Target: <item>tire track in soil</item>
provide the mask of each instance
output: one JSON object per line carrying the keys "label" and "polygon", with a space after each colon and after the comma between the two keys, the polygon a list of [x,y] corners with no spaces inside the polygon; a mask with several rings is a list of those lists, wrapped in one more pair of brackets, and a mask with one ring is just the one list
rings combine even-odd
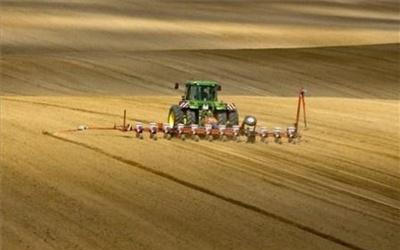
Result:
{"label": "tire track in soil", "polygon": [[[294,178],[298,178],[309,183],[312,183],[321,187],[325,187],[325,188],[334,190],[338,192],[363,201],[372,202],[389,209],[393,209],[397,211],[400,209],[394,205],[381,201],[362,195],[347,190],[342,188],[328,185],[322,182],[305,177],[298,174],[281,169],[272,168],[268,166],[263,164],[258,160],[249,158],[248,160],[257,165],[267,167],[272,170],[279,174],[281,172],[286,175]],[[282,162],[286,162],[300,166],[305,169],[313,170],[313,168],[306,164],[289,159],[279,154],[269,154],[269,157]],[[242,158],[241,156],[235,155],[231,153],[231,157]],[[331,177],[329,175],[325,175],[320,174],[320,175],[329,178]],[[264,151],[260,151],[261,153]]]}
{"label": "tire track in soil", "polygon": [[[221,159],[221,157],[226,157],[226,154],[229,154],[229,157],[235,159],[236,162],[242,162],[245,164],[244,168],[262,175],[267,175],[267,176],[271,174],[276,177],[282,177],[285,179],[293,179],[294,181],[299,180],[304,181],[319,188],[324,188],[328,190],[332,190],[354,198],[359,199],[364,201],[373,202],[379,205],[383,208],[392,209],[396,210],[396,215],[400,209],[390,204],[385,203],[368,197],[358,195],[358,194],[339,188],[333,187],[297,174],[280,169],[277,169],[264,164],[258,160],[237,155],[229,152],[214,148],[213,154],[208,154],[208,157],[217,159]],[[276,160],[291,163],[295,162],[280,155],[271,155],[270,153],[269,157]],[[270,172],[266,172],[261,169],[248,166],[250,161],[254,165],[269,169]],[[208,150],[209,146],[196,144],[196,147],[201,147]],[[296,163],[304,168],[308,169],[310,167],[306,164]],[[258,152],[264,153],[264,151],[260,151]],[[388,222],[394,223],[389,220]]]}
{"label": "tire track in soil", "polygon": [[[76,111],[93,114],[102,115],[110,117],[114,117],[123,118],[123,116],[122,115],[118,115],[111,113],[97,111],[79,108],[77,108],[55,104],[43,102],[31,101],[17,99],[7,98],[2,98],[3,100],[24,103],[33,104],[38,105],[51,107]],[[127,119],[136,120],[134,121],[145,123],[150,123],[150,121],[135,118],[127,116]]]}
{"label": "tire track in soil", "polygon": [[[368,202],[372,202],[379,205],[384,208],[395,210],[397,214],[400,211],[398,206],[394,204],[390,204],[384,201],[378,200],[372,197],[369,197],[365,195],[359,194],[358,193],[335,186],[331,186],[319,181],[287,171],[281,170],[289,175],[293,175],[299,178],[306,180],[311,183],[314,183],[322,187],[326,187],[341,193],[358,199],[364,201]],[[295,161],[285,157],[285,156],[275,150],[274,154],[270,154],[269,157],[273,158],[279,161],[285,161],[292,164],[296,164],[304,169],[307,169],[314,172],[316,171],[321,176],[334,181],[343,183],[348,185],[352,184],[344,181],[346,179],[341,179],[331,175],[323,173],[318,171],[318,169],[314,167],[309,164],[304,163]],[[251,161],[258,162],[260,165],[260,160],[250,159]],[[312,158],[308,157],[303,157],[311,162]],[[365,189],[365,186],[358,186],[358,188],[362,188]],[[258,151],[261,153],[264,151]],[[378,194],[386,196],[380,193]],[[354,183],[353,185],[357,187]],[[392,197],[387,197],[392,199]]]}
{"label": "tire track in soil", "polygon": [[[224,164],[226,168],[234,169],[241,172],[245,174],[249,174],[255,176],[263,181],[275,186],[277,186],[311,197],[317,200],[325,202],[351,211],[383,221],[387,222],[394,225],[400,225],[398,222],[385,217],[378,216],[369,212],[361,210],[346,206],[346,205],[312,193],[304,190],[302,186],[295,187],[291,184],[295,184],[299,183],[295,180],[308,181],[300,176],[291,174],[283,176],[278,172],[274,169],[269,168],[273,172],[268,172],[258,168],[249,166],[249,160],[230,153],[228,152],[215,152],[218,151],[214,149],[213,153],[208,153],[208,150],[202,151],[202,154],[206,156],[219,162],[223,158],[228,154],[233,158],[235,158],[235,163],[240,163],[240,167],[235,167],[228,164]],[[339,192],[335,189],[333,190],[328,186],[324,185],[322,186],[317,182],[310,181],[307,186],[313,186],[317,190],[323,189],[327,191],[334,192]],[[255,165],[264,167],[267,166],[253,160],[250,160]],[[174,146],[183,150],[188,149],[182,146],[174,145]],[[286,181],[291,179],[292,183],[290,184],[285,184]],[[207,149],[207,146],[199,146],[205,148],[203,149]],[[356,197],[350,196],[353,198],[358,198]]]}
{"label": "tire track in soil", "polygon": [[319,231],[318,230],[273,213],[267,211],[261,208],[227,196],[218,193],[206,188],[184,180],[164,172],[153,169],[138,162],[121,157],[107,152],[100,148],[87,144],[62,137],[49,132],[44,131],[43,135],[65,142],[79,146],[93,151],[120,162],[137,168],[171,181],[188,188],[224,201],[236,206],[246,209],[259,214],[276,220],[282,223],[284,223],[323,239],[327,240],[352,250],[368,250],[361,247],[335,237],[329,234]]}

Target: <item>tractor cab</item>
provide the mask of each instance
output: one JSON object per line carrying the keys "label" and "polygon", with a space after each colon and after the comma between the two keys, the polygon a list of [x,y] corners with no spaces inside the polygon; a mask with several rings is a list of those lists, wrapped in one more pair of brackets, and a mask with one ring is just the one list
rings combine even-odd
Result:
{"label": "tractor cab", "polygon": [[[182,96],[182,100],[191,101],[198,101],[205,102],[203,101],[211,102],[218,101],[217,95],[217,91],[221,91],[221,85],[218,83],[214,81],[204,80],[192,80],[185,83],[185,95]],[[175,83],[175,89],[179,89],[179,83]]]}
{"label": "tractor cab", "polygon": [[209,81],[191,81],[187,83],[186,84],[185,100],[208,101],[217,101],[217,93],[221,88],[221,87],[218,83]]}
{"label": "tractor cab", "polygon": [[[177,127],[178,124],[190,125],[195,124],[203,127],[206,124],[214,123],[220,125],[227,125],[229,126],[238,125],[238,114],[234,104],[228,104],[218,100],[217,92],[221,90],[221,85],[215,81],[205,80],[190,80],[185,83],[185,91],[181,101],[180,101],[178,105],[172,105],[168,117],[168,122],[171,127]],[[179,83],[175,83],[175,89],[179,89]]]}

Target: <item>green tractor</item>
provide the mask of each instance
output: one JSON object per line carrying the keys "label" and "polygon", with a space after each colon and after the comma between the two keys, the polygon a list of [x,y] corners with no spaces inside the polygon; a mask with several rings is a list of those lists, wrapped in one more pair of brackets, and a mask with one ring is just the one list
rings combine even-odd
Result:
{"label": "green tractor", "polygon": [[[171,127],[174,128],[179,124],[189,125],[196,124],[203,127],[205,124],[222,125],[229,127],[239,124],[239,119],[238,112],[235,105],[232,103],[228,104],[218,100],[217,96],[217,92],[221,90],[221,85],[215,81],[201,80],[192,80],[185,83],[185,93],[178,105],[171,106],[168,117],[168,122]],[[179,89],[179,84],[175,83],[175,89]]]}

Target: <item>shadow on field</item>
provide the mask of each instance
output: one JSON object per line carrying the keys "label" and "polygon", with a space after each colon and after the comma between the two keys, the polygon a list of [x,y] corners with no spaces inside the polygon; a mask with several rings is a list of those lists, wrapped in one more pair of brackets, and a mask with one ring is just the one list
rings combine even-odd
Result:
{"label": "shadow on field", "polygon": [[[101,51],[95,52],[75,51],[56,47],[48,48],[44,46],[34,48],[30,46],[18,48],[20,55],[4,55],[1,63],[3,83],[0,87],[0,92],[4,95],[175,95],[179,96],[180,92],[173,91],[172,85],[176,82],[183,82],[189,79],[213,79],[222,83],[224,95],[296,96],[298,89],[304,87],[309,90],[308,96],[361,98],[398,100],[398,85],[400,74],[398,70],[399,44],[286,49],[248,49],[226,50],[184,50],[162,51],[125,51],[111,52]],[[9,49],[4,46],[4,52]]]}

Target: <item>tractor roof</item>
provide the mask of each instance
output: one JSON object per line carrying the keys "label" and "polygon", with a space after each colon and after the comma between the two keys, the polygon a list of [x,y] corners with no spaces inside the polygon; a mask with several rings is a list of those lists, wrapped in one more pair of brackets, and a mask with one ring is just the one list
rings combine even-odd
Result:
{"label": "tractor roof", "polygon": [[215,86],[219,85],[219,83],[215,81],[209,80],[190,80],[186,82],[186,85],[191,85],[208,86]]}

